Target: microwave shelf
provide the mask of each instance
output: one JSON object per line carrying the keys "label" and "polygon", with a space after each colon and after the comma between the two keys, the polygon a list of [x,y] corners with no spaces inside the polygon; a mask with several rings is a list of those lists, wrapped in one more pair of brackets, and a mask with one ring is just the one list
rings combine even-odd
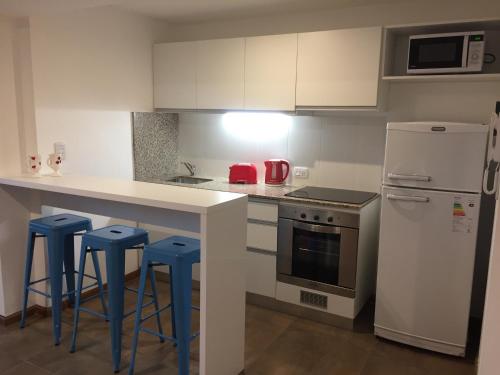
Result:
{"label": "microwave shelf", "polygon": [[443,74],[421,75],[384,75],[381,80],[393,83],[407,83],[412,82],[419,83],[430,82],[428,83],[449,82],[493,82],[500,81],[500,73],[469,73],[465,74]]}

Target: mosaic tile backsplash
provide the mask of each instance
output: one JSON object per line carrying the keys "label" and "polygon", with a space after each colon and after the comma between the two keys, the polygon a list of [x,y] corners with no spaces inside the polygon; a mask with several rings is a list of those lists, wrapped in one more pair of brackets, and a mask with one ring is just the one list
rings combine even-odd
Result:
{"label": "mosaic tile backsplash", "polygon": [[176,174],[178,163],[178,136],[179,132],[178,123],[179,119],[178,114],[166,113],[140,112],[133,112],[133,144],[135,180],[142,181],[160,180]]}

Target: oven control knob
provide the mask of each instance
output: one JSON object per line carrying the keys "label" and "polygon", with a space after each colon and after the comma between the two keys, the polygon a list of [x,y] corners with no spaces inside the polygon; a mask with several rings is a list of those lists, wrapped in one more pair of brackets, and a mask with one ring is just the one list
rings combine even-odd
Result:
{"label": "oven control knob", "polygon": [[306,217],[306,215],[307,214],[304,213],[300,214],[300,217],[303,219],[307,218]]}
{"label": "oven control knob", "polygon": [[320,219],[319,215],[315,215],[314,217],[314,221],[315,219],[316,221]]}
{"label": "oven control knob", "polygon": [[333,222],[333,217],[328,217],[327,220],[329,222]]}

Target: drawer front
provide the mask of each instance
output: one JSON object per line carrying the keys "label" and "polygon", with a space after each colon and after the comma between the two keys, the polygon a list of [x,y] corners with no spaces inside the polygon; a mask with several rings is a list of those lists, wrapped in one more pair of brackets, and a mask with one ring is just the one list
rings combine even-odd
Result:
{"label": "drawer front", "polygon": [[274,298],[276,293],[276,258],[273,254],[269,254],[247,251],[246,254],[246,263],[247,267],[246,278],[246,290],[249,292]]}
{"label": "drawer front", "polygon": [[277,251],[277,226],[275,226],[249,222],[247,225],[247,247],[275,252]]}
{"label": "drawer front", "polygon": [[250,201],[248,204],[248,218],[250,219],[269,222],[273,223],[277,223],[278,219],[278,205],[273,203],[264,203],[260,202]]}

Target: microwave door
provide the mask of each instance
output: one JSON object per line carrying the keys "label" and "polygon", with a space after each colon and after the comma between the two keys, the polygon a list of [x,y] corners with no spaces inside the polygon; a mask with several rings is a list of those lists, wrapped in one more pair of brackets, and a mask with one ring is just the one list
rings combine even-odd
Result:
{"label": "microwave door", "polygon": [[447,73],[460,72],[467,63],[467,55],[468,39],[462,35],[457,36],[448,36],[412,38],[409,43],[408,68],[407,73],[433,73],[440,72]]}

